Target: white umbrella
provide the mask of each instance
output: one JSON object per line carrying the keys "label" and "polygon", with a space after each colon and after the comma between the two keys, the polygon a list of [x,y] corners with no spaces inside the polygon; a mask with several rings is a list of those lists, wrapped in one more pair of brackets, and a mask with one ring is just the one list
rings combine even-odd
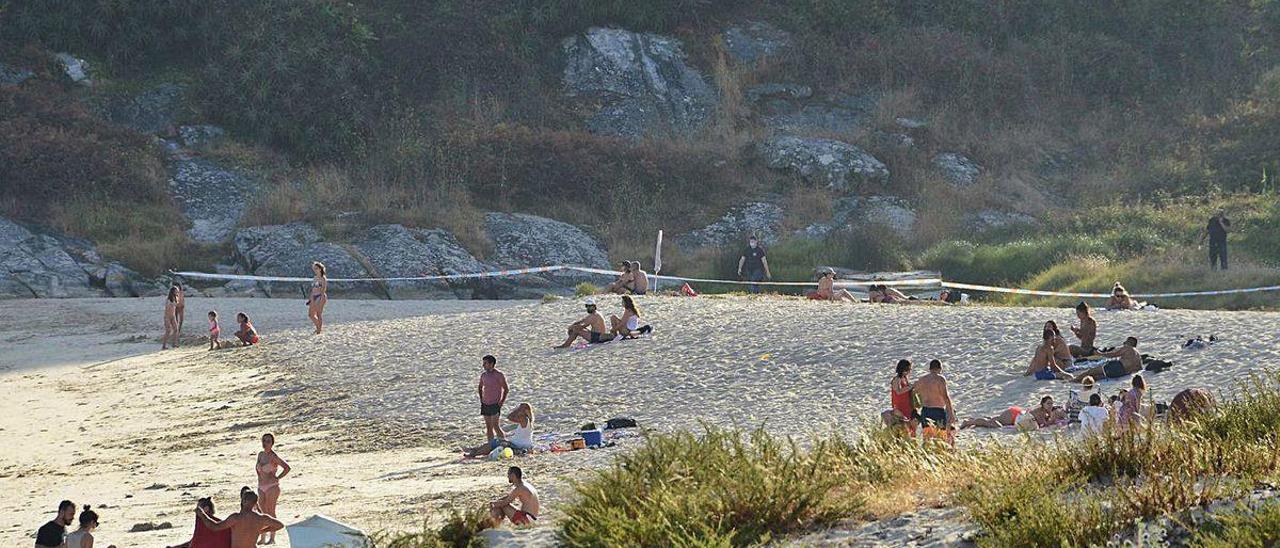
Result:
{"label": "white umbrella", "polygon": [[314,515],[309,518],[294,524],[286,526],[290,545],[296,548],[368,548],[371,544],[367,536],[363,531],[341,523],[322,515]]}

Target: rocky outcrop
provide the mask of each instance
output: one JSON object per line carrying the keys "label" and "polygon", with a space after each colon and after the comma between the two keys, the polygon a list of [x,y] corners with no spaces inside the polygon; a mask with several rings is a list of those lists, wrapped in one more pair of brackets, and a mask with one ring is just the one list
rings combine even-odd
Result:
{"label": "rocky outcrop", "polygon": [[[485,218],[485,229],[494,246],[489,263],[499,268],[516,268],[561,265],[584,266],[594,268],[608,268],[608,257],[604,246],[593,236],[576,226],[546,218],[526,214],[488,213]],[[601,277],[571,272],[554,272],[547,275],[500,279],[501,284],[510,284],[519,289],[545,288],[565,288],[582,281],[601,282]],[[520,296],[541,296],[525,291]]]}
{"label": "rocky outcrop", "polygon": [[566,63],[563,74],[563,83],[567,95],[586,102],[585,108],[591,112],[586,125],[592,133],[630,137],[671,134],[688,134],[703,126],[710,116],[716,101],[716,94],[698,71],[688,65],[680,40],[662,35],[636,33],[620,29],[594,27],[581,34],[565,39],[562,45]]}
{"label": "rocky outcrop", "polygon": [[992,210],[986,210],[965,216],[965,223],[969,229],[977,231],[986,231],[1018,226],[1027,226],[1034,225],[1038,222],[1035,218],[1025,214]]}
{"label": "rocky outcrop", "polygon": [[834,205],[832,218],[829,222],[813,224],[801,231],[802,235],[813,238],[822,238],[835,231],[856,228],[869,225],[878,225],[891,229],[900,236],[908,237],[914,229],[917,218],[916,212],[902,199],[890,196],[867,196],[865,197],[848,197],[837,199]]}
{"label": "rocky outcrop", "polygon": [[965,187],[973,185],[982,171],[982,167],[964,155],[952,152],[946,152],[935,155],[932,161],[933,165],[939,169],[946,180],[954,186]]}
{"label": "rocky outcrop", "polygon": [[728,27],[723,34],[725,47],[729,56],[736,64],[745,65],[756,64],[770,57],[777,56],[792,46],[792,35],[766,22],[752,21],[744,24]]}
{"label": "rocky outcrop", "polygon": [[[366,278],[370,276],[364,266],[343,246],[325,241],[313,227],[304,223],[293,223],[285,225],[273,225],[245,228],[236,232],[234,240],[236,259],[242,271],[255,275],[312,278],[311,263],[316,260],[325,264],[329,278]],[[269,296],[297,295],[305,298],[308,288],[306,282],[261,282],[258,287]],[[360,295],[382,296],[382,287],[368,282],[330,283],[329,291]]]}
{"label": "rocky outcrop", "polygon": [[256,192],[257,184],[242,174],[222,167],[211,161],[189,155],[180,151],[170,156],[171,177],[169,183],[171,192],[181,206],[183,214],[193,224],[187,233],[192,240],[202,243],[216,243],[223,242],[230,238],[248,207],[249,198]]}
{"label": "rocky outcrop", "polygon": [[807,181],[837,190],[851,190],[864,180],[883,180],[889,178],[889,171],[883,163],[857,146],[833,139],[781,136],[768,139],[757,146],[758,154],[770,168],[791,173]]}
{"label": "rocky outcrop", "polygon": [[779,230],[784,216],[783,208],[773,203],[765,202],[752,202],[733,208],[716,221],[703,228],[678,236],[676,242],[683,249],[691,251],[707,247],[719,247],[736,244],[745,245],[748,234],[756,234],[767,246],[777,242]]}
{"label": "rocky outcrop", "polygon": [[35,75],[32,71],[9,65],[0,62],[0,85],[6,85],[15,86],[20,84]]}
{"label": "rocky outcrop", "polygon": [[181,145],[186,148],[199,150],[208,148],[220,142],[225,136],[225,131],[220,127],[212,125],[193,125],[191,126],[180,126],[178,129],[178,134]]}
{"label": "rocky outcrop", "polygon": [[163,293],[163,285],[149,280],[117,263],[103,260],[90,242],[65,236],[33,226],[23,225],[0,217],[0,298],[51,297],[143,296]]}
{"label": "rocky outcrop", "polygon": [[184,86],[171,83],[163,83],[136,94],[114,95],[103,99],[100,109],[104,117],[114,123],[125,126],[143,133],[163,133],[173,128],[182,111],[184,94],[186,90]]}
{"label": "rocky outcrop", "polygon": [[[354,246],[365,259],[374,276],[388,278],[445,275],[482,272],[488,269],[464,248],[451,233],[443,230],[423,230],[407,228],[401,225],[380,225],[369,228]],[[474,288],[483,281],[466,279],[453,281],[386,281],[387,291],[392,298],[419,298],[428,297],[469,298]]]}
{"label": "rocky outcrop", "polygon": [[792,100],[809,99],[814,93],[810,86],[792,83],[765,83],[745,88],[744,93],[749,102],[756,103],[765,100]]}
{"label": "rocky outcrop", "polygon": [[[810,98],[811,90],[806,94],[806,88],[791,85],[785,88],[767,88],[758,90],[753,96],[748,89],[748,98],[757,97],[756,104],[763,125],[776,132],[789,134],[826,133],[837,133],[852,134],[864,125],[877,104],[877,97],[871,94],[857,95],[835,94],[819,99]],[[774,91],[767,94],[760,91]]]}
{"label": "rocky outcrop", "polygon": [[92,84],[88,74],[88,63],[82,59],[77,58],[69,53],[58,53],[53,56],[62,68],[64,74],[71,82],[88,86]]}

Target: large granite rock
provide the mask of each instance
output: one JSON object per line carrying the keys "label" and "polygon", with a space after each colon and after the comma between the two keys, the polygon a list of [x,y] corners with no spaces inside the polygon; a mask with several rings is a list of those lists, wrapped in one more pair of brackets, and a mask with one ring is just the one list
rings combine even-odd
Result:
{"label": "large granite rock", "polygon": [[32,71],[9,65],[0,62],[0,85],[8,85],[15,86],[20,84],[35,75]]}
{"label": "large granite rock", "polygon": [[244,175],[205,159],[192,156],[180,151],[170,156],[170,169],[172,174],[169,183],[171,192],[181,206],[183,213],[192,224],[187,235],[194,241],[204,243],[220,243],[230,238],[248,207],[249,198],[256,192],[257,184]]}
{"label": "large granite rock", "polygon": [[783,209],[776,204],[767,202],[752,202],[732,208],[719,219],[703,228],[678,236],[675,241],[683,250],[692,251],[707,247],[721,247],[729,245],[745,245],[747,236],[754,233],[767,245],[771,245],[777,241],[784,214]]}
{"label": "large granite rock", "polygon": [[[273,225],[244,228],[236,232],[234,240],[236,259],[245,272],[260,276],[274,276],[312,278],[311,263],[316,260],[326,265],[328,278],[367,278],[371,276],[362,264],[343,246],[326,241],[312,226],[304,223],[292,223],[285,225]],[[258,287],[269,296],[286,296],[293,294],[305,299],[310,287],[307,282],[261,282]],[[372,282],[334,282],[329,285],[330,292],[362,295],[384,295],[384,288]]]}
{"label": "large granite rock", "polygon": [[173,128],[182,111],[186,88],[180,84],[162,83],[136,94],[113,95],[102,100],[101,111],[105,118],[114,123],[122,125],[143,133],[160,133],[168,131]]}
{"label": "large granite rock", "polygon": [[[369,228],[354,246],[364,257],[376,277],[413,277],[486,272],[486,266],[470,254],[451,233],[443,230],[425,230],[411,229],[397,225],[380,225]],[[475,287],[484,285],[484,280],[463,279],[446,281],[386,281],[387,291],[392,298],[429,297],[469,298]]]}
{"label": "large granite rock", "polygon": [[861,128],[873,113],[879,97],[872,94],[853,95],[847,94],[834,94],[819,98],[812,98],[812,91],[805,86],[790,84],[764,84],[747,89],[747,96],[754,104],[764,126],[776,132],[788,134],[833,133],[852,134]]}
{"label": "large granite rock", "polygon": [[61,67],[65,75],[71,82],[84,85],[91,85],[92,83],[88,74],[89,66],[87,62],[68,53],[57,53],[54,57]]}
{"label": "large granite rock", "polygon": [[592,27],[584,33],[564,39],[562,46],[566,61],[563,78],[566,95],[589,103],[585,106],[591,113],[587,121],[587,128],[594,133],[635,138],[652,135],[688,134],[703,126],[710,116],[716,102],[716,94],[698,71],[687,64],[681,42],[674,38],[653,34],[642,34],[620,29]]}
{"label": "large granite rock", "polygon": [[752,21],[744,24],[728,27],[723,34],[726,50],[732,60],[738,64],[755,64],[782,53],[792,45],[792,38],[790,34],[766,22]]}
{"label": "large granite rock", "polygon": [[117,263],[104,261],[90,242],[0,218],[0,298],[51,297],[143,296],[157,294],[163,290],[161,285],[145,278]]}
{"label": "large granite rock", "polygon": [[883,180],[889,178],[889,171],[883,163],[857,146],[840,141],[822,138],[806,138],[791,136],[777,136],[766,140],[757,146],[758,154],[770,168],[795,174],[807,181],[838,190],[849,190],[857,187],[860,182],[867,180]]}
{"label": "large granite rock", "polygon": [[[485,230],[495,246],[488,263],[504,269],[545,266],[566,265],[605,269],[609,267],[607,251],[597,239],[579,227],[550,219],[526,214],[488,213],[485,218]],[[598,283],[607,280],[601,276],[572,272],[554,272],[547,275],[500,279],[503,284],[514,284],[521,289],[542,288],[564,289],[583,281]],[[532,296],[527,291],[521,296]]]}
{"label": "large granite rock", "polygon": [[834,202],[832,219],[828,222],[813,224],[800,231],[802,235],[813,238],[822,238],[835,231],[853,229],[870,225],[878,225],[891,229],[900,236],[908,237],[914,229],[917,219],[917,213],[902,199],[890,196],[841,197]]}
{"label": "large granite rock", "polygon": [[940,170],[945,179],[954,186],[965,187],[973,185],[982,171],[982,167],[964,155],[952,152],[944,152],[934,156],[932,162],[936,168]]}

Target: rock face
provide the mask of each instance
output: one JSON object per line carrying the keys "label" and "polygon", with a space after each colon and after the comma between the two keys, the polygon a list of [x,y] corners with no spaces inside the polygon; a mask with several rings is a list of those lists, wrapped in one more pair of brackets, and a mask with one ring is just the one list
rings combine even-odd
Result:
{"label": "rock face", "polygon": [[104,261],[89,242],[60,235],[0,218],[0,298],[53,297],[143,296],[162,293],[163,286],[147,279],[117,263]]}
{"label": "rock face", "polygon": [[690,251],[707,247],[719,247],[736,244],[746,245],[746,235],[754,233],[767,245],[771,245],[777,241],[778,233],[784,214],[783,208],[775,204],[766,202],[752,202],[731,209],[721,218],[705,227],[677,237],[677,244],[683,249]]}
{"label": "rock face", "polygon": [[[516,268],[561,265],[583,266],[594,268],[608,268],[608,258],[606,250],[598,240],[580,228],[566,223],[527,214],[488,213],[485,218],[486,232],[495,245],[490,263],[499,268]],[[571,272],[557,272],[542,276],[527,276],[499,279],[502,284],[512,284],[521,288],[554,287],[567,287],[582,281],[601,282],[602,277]]]}
{"label": "rock face", "polygon": [[179,152],[171,156],[170,167],[172,174],[169,182],[170,190],[181,205],[183,213],[193,224],[187,233],[194,241],[204,243],[217,243],[225,241],[231,236],[248,206],[248,200],[256,190],[257,185],[246,177],[236,172],[222,167],[210,161]]}
{"label": "rock face", "polygon": [[35,75],[32,71],[0,63],[0,85],[10,85],[15,86],[20,84]]}
{"label": "rock face", "polygon": [[947,152],[938,154],[932,159],[932,163],[941,171],[945,179],[953,185],[961,187],[966,187],[974,184],[982,170],[981,166],[971,160],[967,157],[958,153]]}
{"label": "rock face", "polygon": [[899,198],[888,196],[868,196],[866,197],[847,197],[838,199],[835,204],[831,221],[826,223],[813,224],[801,231],[804,236],[815,238],[822,238],[835,231],[869,225],[878,225],[886,227],[903,237],[909,236],[914,229],[917,218],[916,212],[904,201]]}
{"label": "rock face", "polygon": [[[237,231],[234,240],[237,261],[245,272],[261,276],[312,277],[311,264],[315,260],[325,264],[329,278],[368,278],[371,274],[342,246],[324,241],[321,235],[311,226],[303,223],[293,223],[285,225],[272,225],[246,228]],[[304,282],[261,282],[260,289],[271,296],[286,296],[292,293],[305,299],[309,286]],[[365,295],[378,295],[383,290],[375,284],[364,282],[330,283],[329,291]]]}
{"label": "rock face", "polygon": [[587,122],[588,129],[594,133],[636,138],[649,135],[688,134],[703,126],[709,117],[716,102],[716,94],[698,71],[687,65],[681,42],[674,38],[653,34],[641,34],[619,29],[595,27],[563,41],[562,47],[566,60],[563,81],[567,95],[591,102],[594,110]]}
{"label": "rock face", "polygon": [[[355,248],[364,256],[375,277],[413,277],[484,272],[486,267],[462,247],[453,235],[446,231],[409,229],[401,225],[378,225],[368,229]],[[387,290],[392,298],[429,297],[470,297],[472,288],[484,282],[473,280],[451,281],[386,281]]]}
{"label": "rock face", "polygon": [[821,99],[810,98],[812,91],[804,86],[786,85],[782,88],[773,88],[766,84],[748,89],[748,98],[754,98],[763,124],[776,132],[791,134],[803,134],[808,132],[837,133],[852,133],[859,129],[873,112],[878,100],[874,95],[860,95],[834,94]]}
{"label": "rock face", "polygon": [[161,133],[173,127],[182,109],[185,87],[177,84],[165,83],[148,89],[136,95],[118,96],[107,98],[102,108],[104,116],[113,123],[120,124],[143,133]]}
{"label": "rock face", "polygon": [[65,75],[74,83],[86,85],[92,85],[88,75],[88,63],[68,53],[57,53],[54,57],[63,69]]}
{"label": "rock face", "polygon": [[770,168],[792,173],[812,183],[823,185],[836,190],[851,190],[864,180],[883,180],[890,176],[886,166],[873,156],[856,146],[837,140],[818,138],[805,138],[790,136],[780,136],[768,139],[758,146],[758,153]]}
{"label": "rock face", "polygon": [[755,103],[764,100],[792,100],[807,99],[813,95],[813,89],[809,86],[791,83],[765,83],[746,88],[744,93],[749,102]]}
{"label": "rock face", "polygon": [[791,34],[765,22],[753,21],[745,24],[732,26],[726,29],[723,35],[727,52],[732,60],[738,64],[754,64],[781,53],[791,46],[792,40]]}

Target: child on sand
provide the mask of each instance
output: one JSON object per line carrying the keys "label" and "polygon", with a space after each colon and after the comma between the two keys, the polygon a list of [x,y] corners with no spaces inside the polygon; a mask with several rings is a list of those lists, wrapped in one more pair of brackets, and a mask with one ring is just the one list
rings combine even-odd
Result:
{"label": "child on sand", "polygon": [[259,343],[259,337],[247,314],[243,313],[237,313],[237,320],[239,324],[239,330],[235,333],[236,337],[240,340],[243,346],[253,345]]}
{"label": "child on sand", "polygon": [[219,344],[220,328],[216,311],[208,311],[208,317],[210,325],[209,331],[210,337],[210,346],[209,350],[214,350],[219,348]]}

